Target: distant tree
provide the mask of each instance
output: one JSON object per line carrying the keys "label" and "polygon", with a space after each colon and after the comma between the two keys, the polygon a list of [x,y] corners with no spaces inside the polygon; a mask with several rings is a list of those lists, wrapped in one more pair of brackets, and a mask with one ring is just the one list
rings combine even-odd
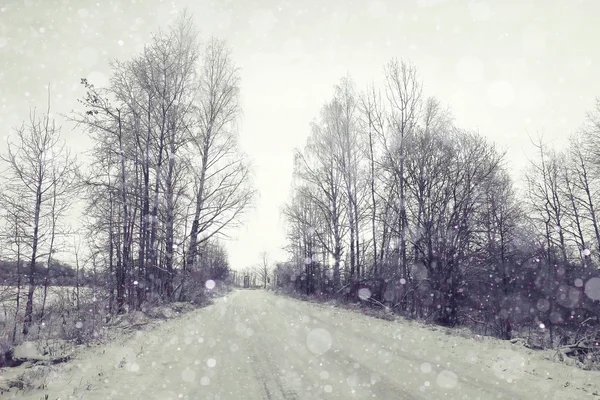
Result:
{"label": "distant tree", "polygon": [[258,275],[260,279],[263,283],[263,288],[267,289],[267,285],[271,269],[269,256],[267,251],[262,251],[260,254],[260,263],[258,267]]}

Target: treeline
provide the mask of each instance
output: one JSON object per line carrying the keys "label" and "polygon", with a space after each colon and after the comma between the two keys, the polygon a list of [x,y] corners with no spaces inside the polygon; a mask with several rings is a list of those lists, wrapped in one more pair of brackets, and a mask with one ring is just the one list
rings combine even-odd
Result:
{"label": "treeline", "polygon": [[268,287],[272,287],[272,280],[275,276],[273,272],[269,255],[266,251],[262,251],[259,256],[261,261],[256,265],[252,267],[248,267],[242,270],[232,272],[232,283],[239,287],[249,287],[266,289]]}
{"label": "treeline", "polygon": [[[225,43],[215,38],[201,40],[191,17],[185,11],[167,30],[156,33],[142,52],[126,60],[112,60],[109,84],[101,88],[82,78],[82,94],[78,108],[65,115],[76,127],[81,139],[92,143],[92,150],[84,162],[72,156],[52,116],[49,102],[44,114],[32,109],[29,119],[8,139],[8,150],[1,155],[1,169],[6,172],[0,188],[2,257],[19,266],[16,283],[26,285],[27,301],[22,319],[23,334],[27,335],[32,324],[44,320],[44,310],[33,310],[33,293],[43,280],[44,290],[65,269],[51,257],[58,252],[69,252],[75,260],[76,276],[86,276],[107,294],[105,309],[110,314],[121,314],[133,309],[140,310],[147,302],[194,301],[203,291],[207,280],[227,279],[229,271],[227,255],[218,237],[240,220],[254,197],[248,161],[237,145],[240,84],[239,72]],[[85,208],[78,231],[67,223],[67,212],[75,202]],[[17,299],[16,324],[21,307]]]}
{"label": "treeline", "polygon": [[506,339],[531,329],[552,345],[578,340],[586,334],[596,334],[600,280],[597,267],[600,253],[600,229],[596,210],[600,203],[597,186],[600,175],[600,102],[580,131],[572,136],[569,148],[560,151],[548,148],[541,139],[535,143],[538,150],[524,176],[525,190],[515,190],[515,175],[505,166],[505,154],[479,133],[457,127],[450,112],[434,98],[424,96],[415,66],[408,62],[393,60],[384,66],[385,76],[383,87],[371,86],[360,94],[351,78],[342,79],[312,125],[306,146],[295,154],[293,194],[284,211],[288,224],[288,247],[292,261],[277,266],[277,283],[307,294],[327,293],[387,306],[404,315],[451,326],[466,324]]}

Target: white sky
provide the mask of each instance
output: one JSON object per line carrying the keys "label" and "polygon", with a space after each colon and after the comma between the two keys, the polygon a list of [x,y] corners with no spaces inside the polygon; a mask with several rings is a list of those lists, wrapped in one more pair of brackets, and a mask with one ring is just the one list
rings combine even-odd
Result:
{"label": "white sky", "polygon": [[[274,259],[284,259],[285,233],[280,211],[290,192],[293,148],[302,146],[309,131],[309,123],[332,93],[332,86],[348,72],[361,88],[382,78],[382,65],[393,57],[409,59],[418,66],[427,93],[450,105],[460,126],[476,129],[506,149],[517,178],[532,150],[527,134],[541,133],[559,145],[578,127],[600,92],[600,54],[598,50],[600,2],[592,0],[537,1],[399,0],[395,1],[301,0],[217,0],[210,3],[204,0],[174,1],[0,0],[0,137],[26,117],[29,105],[45,106],[45,85],[51,83],[54,113],[66,113],[79,105],[75,101],[81,94],[80,77],[98,80],[109,75],[108,58],[127,58],[149,39],[149,33],[167,24],[169,17],[185,6],[191,10],[204,37],[214,35],[227,39],[242,75],[242,102],[241,145],[253,160],[256,185],[260,193],[255,210],[247,216],[245,227],[232,233],[236,239],[227,244],[233,268],[242,268],[258,263],[261,250],[268,250]],[[75,152],[87,147],[86,136],[63,123],[63,134]],[[0,151],[7,145],[1,140]]]}

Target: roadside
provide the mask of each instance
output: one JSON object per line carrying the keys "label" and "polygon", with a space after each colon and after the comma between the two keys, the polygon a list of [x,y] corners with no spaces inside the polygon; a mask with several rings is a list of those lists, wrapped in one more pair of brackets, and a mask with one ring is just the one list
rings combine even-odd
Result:
{"label": "roadside", "polygon": [[600,397],[600,385],[597,371],[589,371],[577,368],[573,362],[565,362],[557,361],[557,350],[535,350],[525,347],[521,341],[506,341],[487,336],[476,335],[465,328],[453,329],[425,323],[415,320],[408,320],[390,312],[331,299],[325,299],[303,296],[288,296],[285,292],[274,292],[278,297],[290,299],[306,306],[298,306],[303,309],[307,307],[319,309],[324,318],[340,319],[346,322],[346,332],[374,332],[380,343],[388,343],[392,349],[398,347],[419,356],[432,356],[438,362],[415,365],[425,373],[432,368],[453,365],[450,370],[453,377],[459,381],[470,375],[472,379],[485,381],[485,374],[494,376],[494,381],[487,381],[499,389],[507,384],[522,392],[530,388],[536,387],[529,398],[570,399],[590,397],[595,398]]}
{"label": "roadside", "polygon": [[77,359],[80,354],[91,351],[100,351],[108,345],[120,345],[134,338],[139,332],[148,331],[155,329],[167,321],[183,318],[196,310],[201,309],[213,304],[214,300],[230,293],[231,287],[219,283],[211,290],[206,289],[199,304],[195,304],[179,302],[166,303],[121,315],[113,316],[110,321],[97,330],[102,333],[85,339],[84,343],[78,344],[73,340],[53,339],[41,339],[26,341],[3,353],[1,362],[4,367],[0,367],[0,395],[7,393],[17,397],[32,390],[44,390],[47,386],[48,382],[68,369],[68,363]]}
{"label": "roadside", "polygon": [[276,295],[290,298],[315,305],[326,309],[333,308],[361,314],[374,318],[412,326],[431,331],[438,331],[452,337],[458,337],[479,342],[497,343],[503,349],[522,349],[524,353],[530,355],[535,354],[545,360],[582,370],[598,371],[600,366],[592,363],[583,364],[575,357],[577,348],[570,346],[552,349],[544,349],[531,344],[529,338],[517,336],[509,340],[502,340],[491,336],[487,336],[475,333],[467,327],[463,326],[451,328],[419,320],[412,320],[402,317],[381,304],[368,303],[364,301],[349,302],[333,297],[308,296],[292,291],[272,290]]}
{"label": "roadside", "polygon": [[579,398],[598,398],[597,373],[579,370],[545,360],[537,353],[511,348],[509,343],[485,339],[480,341],[455,336],[411,322],[397,323],[371,318],[342,308],[312,304],[258,290],[235,290],[209,306],[159,324],[152,329],[136,331],[135,335],[80,352],[75,359],[52,373],[44,390],[10,393],[8,397],[29,400],[68,398],[92,400],[127,399],[235,399],[256,400],[268,398],[273,400],[356,399],[378,398],[427,399],[437,398],[458,399],[542,399],[563,400]]}

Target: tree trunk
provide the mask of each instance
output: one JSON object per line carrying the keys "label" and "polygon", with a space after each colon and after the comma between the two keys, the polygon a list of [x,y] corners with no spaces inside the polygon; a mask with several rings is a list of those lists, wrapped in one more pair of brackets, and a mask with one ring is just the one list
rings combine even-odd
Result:
{"label": "tree trunk", "polygon": [[[401,275],[404,280],[405,293],[408,288],[408,276],[406,244],[406,231],[407,225],[406,202],[405,192],[404,169],[404,158],[403,156],[404,152],[403,148],[404,146],[402,143],[401,148],[401,156],[399,178],[400,200],[399,198],[400,206],[400,213],[399,217],[400,223],[400,251],[399,258],[401,265]],[[406,310],[408,305],[407,302],[407,296],[403,296],[403,301],[401,305],[401,310]],[[402,142],[404,142],[404,135],[402,138]]]}
{"label": "tree trunk", "polygon": [[[355,237],[356,259],[356,264],[357,278],[360,280],[364,274],[364,272],[361,267],[360,260],[361,259],[360,254],[360,247],[359,224],[359,220],[358,205],[356,199],[354,201],[354,213],[355,233]],[[356,190],[355,193],[356,195]]]}
{"label": "tree trunk", "polygon": [[21,259],[20,242],[17,245],[17,289],[16,300],[15,315],[15,319],[13,328],[12,341],[13,344],[16,344],[17,336],[16,338],[17,332],[17,327],[18,315],[20,306],[21,286]]}
{"label": "tree trunk", "polygon": [[168,170],[165,184],[166,192],[166,211],[165,232],[166,236],[165,240],[166,268],[165,287],[166,297],[170,300],[172,300],[173,290],[173,282],[174,232],[174,191],[175,189],[174,184],[175,156],[174,133],[172,133],[170,139],[170,146]]}
{"label": "tree trunk", "polygon": [[44,286],[43,299],[41,311],[40,316],[40,325],[38,331],[38,335],[41,330],[43,320],[44,316],[46,303],[47,299],[47,294],[49,282],[49,276],[51,268],[52,255],[54,248],[55,235],[56,225],[56,214],[55,216],[57,197],[56,186],[54,186],[52,201],[51,218],[51,225],[52,223],[51,233],[50,244],[47,262],[47,267],[44,282]]}
{"label": "tree trunk", "polygon": [[[114,203],[110,189],[109,190],[109,233],[108,237],[109,255],[109,280],[108,284],[109,288],[109,314],[112,314],[114,310],[115,278],[114,257],[114,210],[113,212]],[[109,189],[110,187],[110,180],[109,182]]]}
{"label": "tree trunk", "polygon": [[369,128],[369,147],[370,169],[370,186],[372,206],[371,211],[371,221],[373,249],[373,275],[376,279],[379,277],[377,259],[377,249],[376,226],[376,214],[375,181],[375,165],[372,132]]}
{"label": "tree trunk", "polygon": [[33,318],[33,299],[35,288],[35,280],[34,276],[36,268],[36,264],[39,236],[39,228],[42,199],[42,181],[41,183],[42,175],[42,166],[40,163],[38,170],[38,184],[36,190],[36,199],[34,217],[34,227],[32,241],[32,254],[30,264],[29,286],[24,321],[23,334],[27,335],[31,326]]}
{"label": "tree trunk", "polygon": [[75,254],[76,260],[76,308],[79,312],[80,308],[80,275],[79,277],[80,271],[78,254],[77,253]]}
{"label": "tree trunk", "polygon": [[[140,236],[138,263],[138,284],[136,290],[138,300],[136,306],[138,310],[141,309],[143,301],[145,300],[145,294],[146,286],[151,287],[154,271],[150,267],[148,261],[150,257],[148,255],[151,244],[149,239],[150,209],[150,188],[149,184],[150,172],[149,162],[150,154],[151,128],[151,119],[150,112],[148,112],[147,130],[142,167],[143,180],[143,185],[142,210],[140,214]],[[151,107],[151,103],[149,99],[149,111]]]}
{"label": "tree trunk", "polygon": [[[196,204],[194,217],[191,228],[190,235],[187,258],[186,261],[186,270],[189,272],[192,268],[194,264],[197,252],[197,239],[199,232],[199,222],[204,200],[204,190],[208,157],[208,153],[210,149],[210,129],[206,135],[204,141],[202,161],[198,191],[196,198]],[[180,297],[182,301],[185,299],[184,288],[182,284]]]}
{"label": "tree trunk", "polygon": [[121,171],[121,198],[123,210],[123,223],[122,230],[123,234],[121,263],[118,267],[117,272],[117,311],[119,315],[125,313],[126,274],[129,269],[130,248],[129,231],[129,217],[127,201],[126,184],[126,172],[122,136],[123,135],[121,117],[120,119],[120,112],[118,121],[119,127],[119,143]]}
{"label": "tree trunk", "polygon": [[[163,126],[161,133],[159,144],[159,151],[156,174],[154,193],[151,216],[151,218],[149,248],[148,266],[151,271],[154,271],[155,275],[159,274],[159,270],[157,267],[157,245],[156,241],[158,214],[158,205],[159,191],[162,167],[164,146],[164,128]],[[154,278],[159,284],[155,286],[160,289],[163,284],[160,276],[156,276]]]}

